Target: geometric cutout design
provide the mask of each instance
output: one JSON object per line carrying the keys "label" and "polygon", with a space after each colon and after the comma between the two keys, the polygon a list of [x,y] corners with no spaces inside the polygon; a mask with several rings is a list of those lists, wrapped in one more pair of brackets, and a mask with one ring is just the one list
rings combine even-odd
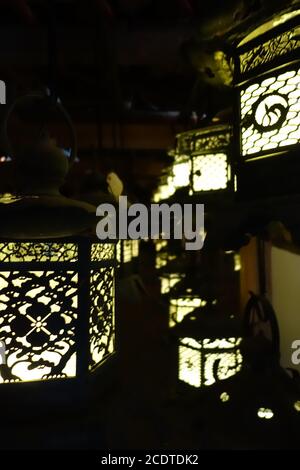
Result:
{"label": "geometric cutout design", "polygon": [[292,145],[298,144],[300,139],[300,69],[296,70],[291,70],[277,74],[250,85],[246,89],[242,90],[240,96],[241,112],[242,134],[242,153],[247,159],[251,155],[255,156],[263,151],[277,151],[282,148]]}
{"label": "geometric cutout design", "polygon": [[229,165],[227,163],[227,156],[221,152],[216,154],[210,154],[194,156],[193,159],[193,191],[195,192],[217,190],[222,189],[226,189],[230,175]]}

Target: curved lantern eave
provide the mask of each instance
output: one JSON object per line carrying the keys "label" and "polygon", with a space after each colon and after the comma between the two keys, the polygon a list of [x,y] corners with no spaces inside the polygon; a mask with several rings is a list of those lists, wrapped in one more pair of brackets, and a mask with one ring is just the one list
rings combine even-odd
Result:
{"label": "curved lantern eave", "polygon": [[30,239],[28,238],[38,239],[56,237],[67,237],[73,235],[77,235],[96,228],[96,207],[80,201],[72,200],[60,195],[55,196],[39,195],[35,196],[25,195],[14,195],[10,202],[6,195],[5,204],[0,196],[0,217],[4,222],[0,227],[0,237],[3,238]]}

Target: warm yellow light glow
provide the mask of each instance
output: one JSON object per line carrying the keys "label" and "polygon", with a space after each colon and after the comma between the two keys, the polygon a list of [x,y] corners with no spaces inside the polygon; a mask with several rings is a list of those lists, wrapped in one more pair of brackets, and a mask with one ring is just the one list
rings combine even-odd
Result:
{"label": "warm yellow light glow", "polygon": [[228,181],[230,177],[230,170],[227,164],[227,156],[222,153],[217,153],[215,154],[199,155],[193,157],[193,188],[195,192],[225,189],[227,186]]}
{"label": "warm yellow light glow", "polygon": [[132,245],[131,240],[123,240],[123,261],[124,263],[128,263],[132,261]]}
{"label": "warm yellow light glow", "polygon": [[267,150],[275,150],[281,147],[297,144],[300,138],[300,68],[296,71],[290,71],[282,73],[264,80],[260,83],[253,84],[240,94],[241,105],[242,137],[242,152],[245,156],[250,155]]}
{"label": "warm yellow light glow", "polygon": [[164,248],[166,248],[168,244],[168,241],[167,240],[159,239],[157,240],[155,240],[155,246],[156,252],[158,252]]}
{"label": "warm yellow light glow", "polygon": [[295,402],[294,405],[294,409],[298,412],[300,412],[300,400],[299,400]]}
{"label": "warm yellow light glow", "polygon": [[100,243],[93,243],[91,247],[91,261],[93,261],[110,260],[114,258],[115,249],[115,245],[114,244],[104,243],[106,244]]}
{"label": "warm yellow light glow", "polygon": [[238,188],[237,180],[237,176],[235,174],[234,177],[234,192],[237,192]]}
{"label": "warm yellow light glow", "polygon": [[3,193],[5,194],[0,194],[0,203],[5,204],[10,204],[22,199],[22,197],[14,195],[15,194],[7,193]]}
{"label": "warm yellow light glow", "polygon": [[179,379],[195,387],[208,386],[216,382],[216,380],[224,380],[234,375],[241,370],[242,364],[242,356],[238,346],[241,342],[241,338],[216,339],[216,340],[205,339],[201,341],[197,341],[193,338],[186,337],[180,340],[179,353]]}
{"label": "warm yellow light glow", "polygon": [[[0,375],[0,383],[19,381],[25,382],[62,377],[74,377],[76,373],[76,352],[70,355],[61,374],[50,375],[52,368],[58,365],[64,355],[69,353],[75,342],[75,331],[74,322],[77,318],[77,314],[61,311],[60,304],[55,304],[52,299],[43,293],[48,279],[55,278],[59,285],[66,282],[67,275],[73,286],[78,284],[78,275],[70,270],[60,274],[50,271],[41,271],[15,272],[1,271],[0,275],[0,341],[5,335],[10,337],[5,342],[7,365],[13,375],[19,379],[4,379]],[[12,320],[9,324],[5,324],[1,312],[5,311],[10,298],[1,292],[6,292],[11,274],[18,281],[15,285],[22,286],[34,277],[36,283],[41,282],[40,287],[33,288],[30,284],[23,300],[19,305],[18,310],[12,313]],[[56,315],[57,321],[61,323],[61,328],[66,328],[66,340],[56,340],[59,336],[59,331],[52,332],[52,315]],[[70,286],[65,292],[72,300],[69,308],[76,309],[78,300],[75,288]],[[38,345],[43,343],[32,343],[33,335],[45,344],[50,343],[47,350]],[[41,314],[37,314],[36,310],[31,314],[32,305],[40,306]],[[18,348],[12,349],[13,338],[17,340]],[[32,368],[32,363],[40,363],[39,367]],[[28,301],[33,298],[34,305]],[[31,358],[27,352],[31,350]],[[13,290],[10,295],[14,296]]]}
{"label": "warm yellow light glow", "polygon": [[133,258],[135,258],[139,256],[139,240],[132,240],[132,254]]}
{"label": "warm yellow light glow", "polygon": [[[80,292],[78,274],[78,247],[77,243],[31,242],[0,243],[0,260],[2,267],[0,274],[0,345],[4,345],[6,364],[2,364],[0,372],[0,383],[13,382],[27,382],[63,378],[71,378],[76,376],[77,358],[77,349],[76,340],[78,332],[78,297]],[[90,315],[89,319],[90,345],[89,368],[93,369],[114,351],[114,267],[98,267],[97,262],[114,259],[115,246],[111,244],[92,243],[90,255],[91,268],[90,281]],[[88,256],[85,263],[89,263]],[[36,270],[36,265],[41,267]]]}
{"label": "warm yellow light glow", "polygon": [[190,313],[195,309],[205,305],[206,303],[205,301],[197,297],[184,297],[176,299],[170,299],[170,307],[169,326],[172,327],[179,323]]}
{"label": "warm yellow light glow", "polygon": [[240,271],[242,267],[241,262],[241,258],[240,254],[236,253],[234,255],[234,270],[235,272]]}
{"label": "warm yellow light glow", "polygon": [[114,330],[115,326],[115,316],[114,293],[115,286],[114,283],[114,267],[102,268],[96,271],[91,271],[91,275],[90,279],[91,285],[91,291],[90,296],[92,300],[92,304],[89,324],[90,338],[90,351],[92,363],[90,364],[89,369],[91,370],[97,367],[103,360],[111,355],[115,349],[115,334]]}
{"label": "warm yellow light glow", "polygon": [[118,264],[121,264],[122,260],[122,241],[118,241],[116,245],[116,260]]}
{"label": "warm yellow light glow", "polygon": [[163,251],[164,252],[158,252],[156,255],[156,269],[160,269],[169,264],[167,263],[176,259],[176,255],[172,255],[168,253]]}
{"label": "warm yellow light glow", "polygon": [[184,346],[179,346],[179,380],[180,380],[192,386],[199,388],[201,385],[201,354],[199,350]]}
{"label": "warm yellow light glow", "polygon": [[161,281],[161,294],[166,294],[170,292],[171,288],[173,288],[182,278],[182,276],[180,274],[176,273],[165,273],[167,274],[163,275],[160,277]]}
{"label": "warm yellow light glow", "polygon": [[272,410],[267,408],[259,408],[258,413],[257,411],[257,416],[262,419],[266,419],[268,420],[274,417],[274,414]]}
{"label": "warm yellow light glow", "polygon": [[249,42],[253,39],[260,36],[268,31],[269,31],[281,24],[283,24],[288,21],[294,17],[298,16],[300,14],[300,10],[299,9],[294,11],[280,15],[266,22],[262,25],[261,25],[244,38],[239,44],[239,46],[241,46]]}
{"label": "warm yellow light glow", "polygon": [[230,398],[229,394],[225,392],[223,392],[220,396],[220,400],[223,402],[228,402]]}
{"label": "warm yellow light glow", "polygon": [[204,385],[207,386],[212,385],[216,380],[214,370],[215,364],[218,364],[217,377],[220,381],[228,378],[236,374],[241,368],[242,357],[240,353],[228,352],[221,352],[219,353],[212,353],[206,354],[205,358],[204,375]]}
{"label": "warm yellow light glow", "polygon": [[190,178],[191,166],[189,159],[188,161],[182,162],[175,162],[173,166],[173,177],[172,179],[173,187],[177,189],[183,187],[189,186],[190,182]]}
{"label": "warm yellow light glow", "polygon": [[[218,74],[221,78],[224,84],[228,86],[231,86],[233,77],[233,66],[232,62],[223,51],[219,50],[214,52],[214,59],[217,64]],[[213,122],[215,119],[217,118],[213,118]]]}
{"label": "warm yellow light glow", "polygon": [[204,339],[203,342],[203,347],[206,349],[231,349],[236,346],[240,344],[242,339],[240,338],[235,338],[231,337],[233,338],[219,339],[212,340],[210,339]]}
{"label": "warm yellow light glow", "polygon": [[134,240],[128,239],[130,240],[122,240],[122,241],[118,243],[119,247],[117,247],[117,259],[120,259],[120,263],[123,256],[123,261],[124,263],[128,263],[132,261],[135,258],[139,256],[139,240]]}
{"label": "warm yellow light glow", "polygon": [[157,203],[159,202],[167,199],[173,195],[175,191],[175,188],[173,182],[173,177],[169,176],[166,183],[160,185],[154,194],[153,199],[153,201]]}

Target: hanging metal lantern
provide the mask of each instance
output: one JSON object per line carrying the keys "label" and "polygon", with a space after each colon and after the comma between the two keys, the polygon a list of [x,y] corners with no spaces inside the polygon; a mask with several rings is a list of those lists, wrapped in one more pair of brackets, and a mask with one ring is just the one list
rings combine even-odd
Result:
{"label": "hanging metal lantern", "polygon": [[[95,206],[65,198],[58,193],[69,165],[63,151],[43,139],[36,147],[31,146],[32,154],[27,147],[22,154],[16,155],[16,167],[22,192],[0,199],[1,226],[0,231],[0,343],[6,351],[0,367],[0,394],[2,398],[23,390],[22,398],[14,403],[21,406],[28,401],[32,404],[42,400],[71,403],[86,393],[87,379],[94,377],[115,351],[114,290],[115,244],[100,242],[93,234],[95,230]],[[34,94],[33,99],[46,99]],[[73,147],[72,156],[77,151]],[[74,137],[73,144],[76,148]]]}
{"label": "hanging metal lantern", "polygon": [[241,336],[239,324],[233,315],[229,317],[217,313],[216,301],[199,301],[203,303],[199,308],[193,309],[191,313],[187,314],[180,323],[171,330],[172,334],[176,336],[176,352],[177,376],[179,381],[193,387],[198,388],[210,385],[220,380],[223,380],[235,374],[241,370],[242,360],[242,356],[239,347],[241,340]]}
{"label": "hanging metal lantern", "polygon": [[300,130],[300,110],[299,106],[300,92],[300,62],[299,58],[300,42],[300,10],[296,10],[290,9],[273,15],[254,27],[238,44],[236,49],[234,81],[237,89],[238,96],[236,114],[238,118],[236,124],[236,139],[237,144],[236,153],[240,163],[238,188],[242,195],[262,195],[271,196],[294,192],[298,192],[298,176],[300,167],[298,161]]}
{"label": "hanging metal lantern", "polygon": [[231,168],[231,128],[227,125],[213,125],[208,127],[182,133],[177,135],[176,150],[169,153],[175,158],[172,171],[173,179],[173,185],[175,189],[187,187],[190,195],[201,194],[201,195],[227,191],[233,189],[233,178]]}

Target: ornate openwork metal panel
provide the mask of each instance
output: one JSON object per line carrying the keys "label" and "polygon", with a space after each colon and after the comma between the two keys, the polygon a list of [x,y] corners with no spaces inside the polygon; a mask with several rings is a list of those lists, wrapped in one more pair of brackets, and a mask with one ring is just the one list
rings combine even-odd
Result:
{"label": "ornate openwork metal panel", "polygon": [[109,356],[114,351],[114,245],[97,243],[90,243],[89,239],[82,238],[71,242],[56,241],[0,242],[0,344],[6,356],[1,358],[0,371],[0,383],[26,382],[76,377],[88,368],[83,338],[88,337],[88,331],[84,332],[84,325],[89,323],[90,345],[86,344],[86,349],[90,349],[90,364],[92,369]]}
{"label": "ornate openwork metal panel", "polygon": [[227,188],[228,181],[230,178],[230,168],[228,164],[226,154],[220,153],[212,154],[200,155],[193,157],[193,191],[195,192],[216,190],[225,189]]}
{"label": "ornate openwork metal panel", "polygon": [[0,262],[60,262],[65,261],[74,262],[78,261],[78,248],[76,244],[72,243],[57,243],[35,242],[24,243],[24,242],[9,242],[5,243],[0,243]]}
{"label": "ornate openwork metal panel", "polygon": [[277,35],[270,39],[263,42],[252,49],[241,54],[240,61],[241,73],[246,73],[258,67],[271,62],[281,56],[283,56],[296,49],[300,48],[299,27],[295,27],[290,30]]}
{"label": "ornate openwork metal panel", "polygon": [[90,363],[89,368],[91,370],[100,364],[105,359],[114,352],[115,348],[114,314],[114,268],[110,267],[108,268],[100,268],[100,270],[94,271],[91,272],[90,285],[91,306],[90,319]]}
{"label": "ornate openwork metal panel", "polygon": [[0,337],[6,348],[6,367],[2,366],[0,382],[30,381],[64,377],[74,377],[76,373],[76,362],[75,331],[77,315],[77,297],[78,275],[73,271],[23,271],[0,272],[0,312]]}
{"label": "ornate openwork metal panel", "polygon": [[195,136],[194,143],[193,152],[204,152],[208,153],[218,151],[216,150],[226,149],[230,144],[230,134],[229,130],[227,126],[216,126],[214,130],[214,126],[210,129],[204,129],[203,131],[199,130],[195,132]]}
{"label": "ornate openwork metal panel", "polygon": [[242,90],[240,95],[241,105],[242,145],[242,153],[245,158],[265,151],[280,150],[281,148],[297,144],[300,138],[300,68],[297,69],[275,74],[263,80],[259,80]]}
{"label": "ornate openwork metal panel", "polygon": [[241,369],[242,363],[242,356],[239,349],[241,338],[209,339],[197,340],[193,338],[186,337],[179,340],[179,359],[178,376],[180,380],[194,387],[198,387],[211,385],[217,381],[226,379],[236,374]]}
{"label": "ornate openwork metal panel", "polygon": [[99,244],[93,243],[91,247],[91,261],[92,261],[113,260],[115,255],[115,245],[109,244]]}
{"label": "ornate openwork metal panel", "polygon": [[226,126],[212,126],[195,132],[194,146],[194,150],[192,154],[192,192],[196,193],[204,191],[224,190],[227,189],[231,180],[231,168],[229,162],[229,157],[231,137],[230,127]]}

